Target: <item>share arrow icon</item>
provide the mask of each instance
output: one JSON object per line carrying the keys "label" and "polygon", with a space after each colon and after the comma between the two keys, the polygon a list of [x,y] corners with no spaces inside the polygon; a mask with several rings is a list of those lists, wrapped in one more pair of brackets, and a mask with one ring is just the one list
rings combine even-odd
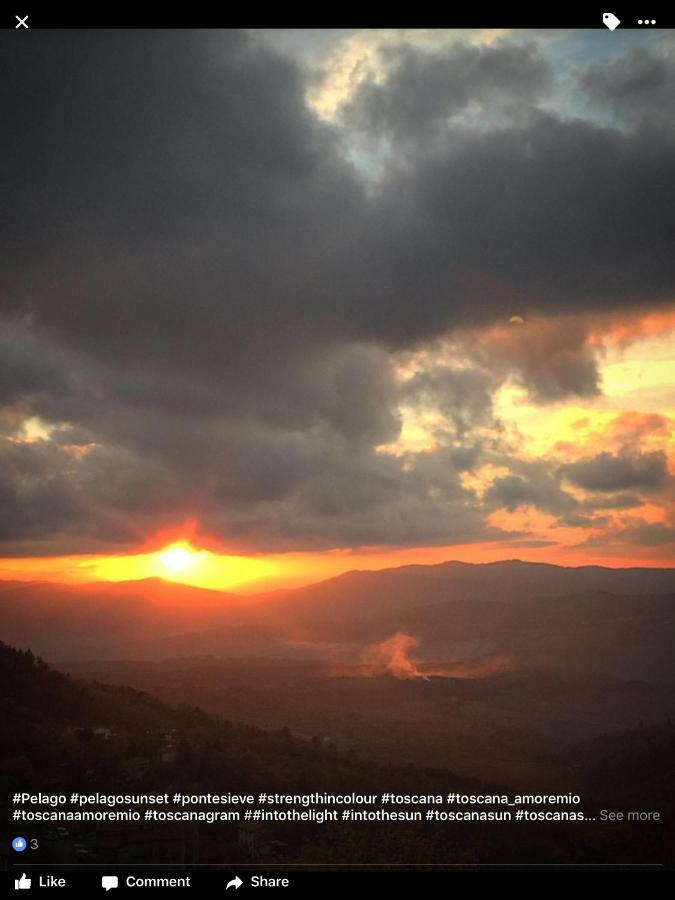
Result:
{"label": "share arrow icon", "polygon": [[237,890],[242,886],[243,882],[237,875],[233,879],[228,882],[226,886],[226,890],[233,886]]}

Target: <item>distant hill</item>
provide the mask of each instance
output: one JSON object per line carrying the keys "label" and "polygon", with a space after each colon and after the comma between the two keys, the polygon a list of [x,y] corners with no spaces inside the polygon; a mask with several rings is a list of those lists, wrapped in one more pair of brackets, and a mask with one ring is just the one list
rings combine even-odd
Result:
{"label": "distant hill", "polygon": [[117,656],[136,642],[156,639],[202,628],[212,628],[224,621],[231,625],[248,623],[246,598],[231,594],[186,586],[156,578],[129,582],[96,582],[75,585],[17,582],[0,582],[0,608],[2,615],[0,638],[14,645],[29,647],[50,658]]}
{"label": "distant hill", "polygon": [[563,667],[609,673],[622,677],[675,681],[675,569],[611,569],[593,566],[570,568],[514,560],[481,565],[453,562],[432,566],[411,566],[374,572],[353,572],[302,588],[244,597],[156,580],[112,584],[66,585],[0,583],[1,638],[20,646],[32,646],[51,660],[104,659],[157,659],[205,654],[224,656],[321,657],[357,663],[369,646],[402,632],[420,642],[414,652],[423,660],[456,661],[509,657],[516,666]]}
{"label": "distant hill", "polygon": [[451,562],[428,566],[409,566],[378,571],[355,571],[305,587],[269,595],[270,607],[293,613],[299,622],[313,629],[328,627],[348,628],[351,622],[363,623],[381,620],[382,616],[415,613],[422,607],[439,604],[452,604],[461,609],[487,604],[491,610],[498,604],[516,604],[531,599],[594,592],[635,595],[675,593],[675,569],[612,569],[593,566],[572,568],[512,560],[485,564]]}

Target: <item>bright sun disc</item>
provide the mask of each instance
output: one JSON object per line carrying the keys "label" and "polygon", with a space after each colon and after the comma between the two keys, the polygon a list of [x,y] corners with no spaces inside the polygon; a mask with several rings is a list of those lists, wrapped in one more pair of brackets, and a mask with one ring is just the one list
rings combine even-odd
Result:
{"label": "bright sun disc", "polygon": [[184,546],[177,545],[169,547],[160,553],[159,559],[163,567],[172,572],[182,572],[194,564],[199,557],[198,553]]}

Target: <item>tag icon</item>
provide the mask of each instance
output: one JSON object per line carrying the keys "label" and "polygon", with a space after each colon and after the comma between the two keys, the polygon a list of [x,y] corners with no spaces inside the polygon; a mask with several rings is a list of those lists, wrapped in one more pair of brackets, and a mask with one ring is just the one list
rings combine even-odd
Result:
{"label": "tag icon", "polygon": [[602,17],[603,23],[610,31],[614,31],[620,24],[620,21],[616,15],[610,12],[605,12]]}

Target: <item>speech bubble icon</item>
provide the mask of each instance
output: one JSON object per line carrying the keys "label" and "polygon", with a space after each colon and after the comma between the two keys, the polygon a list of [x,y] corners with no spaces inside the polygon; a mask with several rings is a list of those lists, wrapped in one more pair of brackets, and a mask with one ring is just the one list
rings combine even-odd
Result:
{"label": "speech bubble icon", "polygon": [[118,888],[119,884],[118,876],[102,876],[101,881],[101,885],[107,892],[108,890]]}

